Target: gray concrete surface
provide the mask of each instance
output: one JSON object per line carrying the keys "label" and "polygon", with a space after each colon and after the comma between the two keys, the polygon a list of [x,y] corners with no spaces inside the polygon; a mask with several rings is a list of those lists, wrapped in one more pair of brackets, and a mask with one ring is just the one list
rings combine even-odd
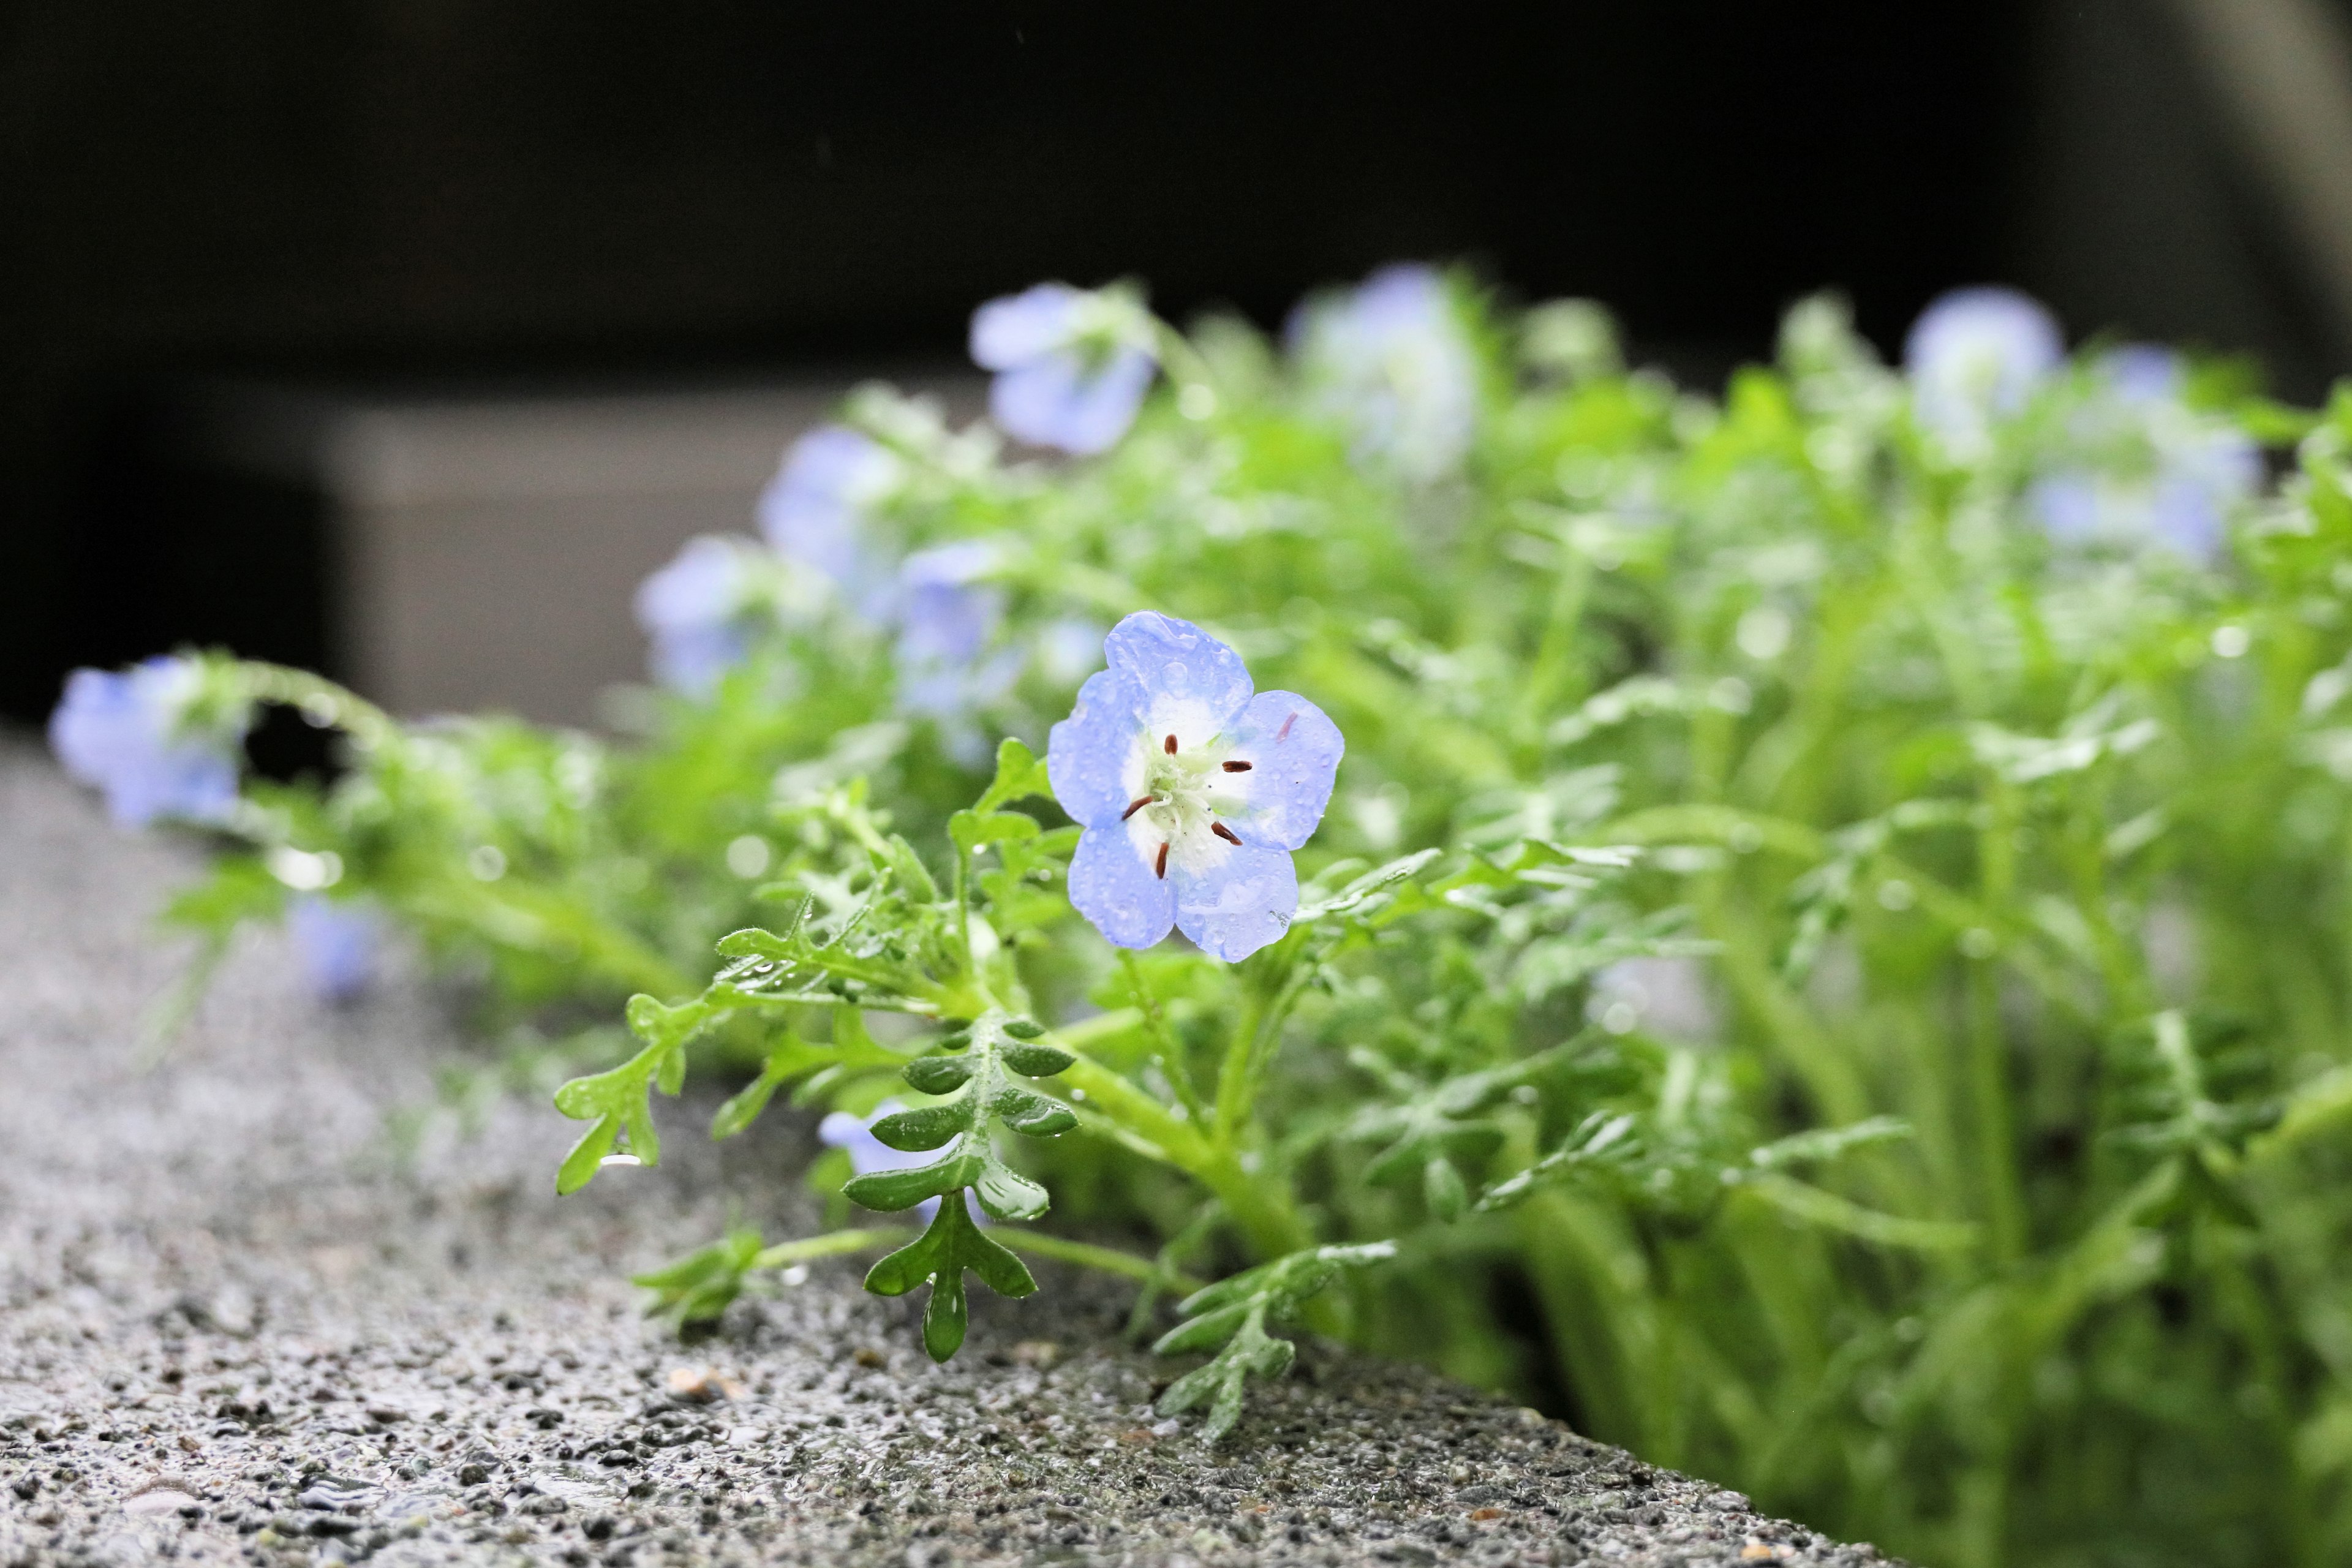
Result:
{"label": "gray concrete surface", "polygon": [[624,1276],[718,1232],[731,1206],[781,1236],[814,1224],[794,1178],[807,1131],[789,1120],[715,1149],[695,1129],[709,1102],[674,1107],[670,1162],[556,1200],[551,1176],[571,1130],[538,1100],[510,1096],[469,1130],[445,1117],[404,1157],[386,1135],[388,1113],[431,1103],[436,1068],[463,1053],[441,1005],[411,977],[340,1013],[306,1000],[274,940],[241,948],[166,1062],[142,1071],[138,1021],[182,956],[149,922],[161,895],[194,866],[184,849],[112,833],[27,747],[0,749],[0,1564],[173,1562],[992,1563],[1869,1563],[1875,1555],[1754,1514],[1739,1496],[1664,1472],[1430,1375],[1314,1344],[1217,1451],[1148,1405],[1174,1367],[1118,1342],[1125,1300],[1110,1285],[1052,1273],[1031,1302],[979,1301],[967,1351],[946,1369],[921,1355],[907,1305],[865,1297],[848,1259],[739,1307],[719,1336],[686,1346],[644,1321]]}

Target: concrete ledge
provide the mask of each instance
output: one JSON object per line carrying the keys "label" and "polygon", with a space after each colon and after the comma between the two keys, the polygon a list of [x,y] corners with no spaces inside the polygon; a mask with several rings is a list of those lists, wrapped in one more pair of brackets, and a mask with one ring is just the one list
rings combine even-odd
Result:
{"label": "concrete ledge", "polygon": [[273,942],[242,950],[165,1064],[141,1071],[138,1019],[177,961],[147,923],[162,892],[193,868],[164,845],[115,835],[26,747],[0,748],[0,1065],[13,1155],[0,1170],[0,1563],[181,1562],[997,1563],[1872,1563],[1878,1556],[1754,1514],[1739,1496],[1666,1472],[1428,1374],[1313,1345],[1219,1450],[1149,1408],[1172,1365],[1120,1343],[1118,1292],[1065,1274],[1029,1304],[979,1300],[970,1346],[946,1369],[921,1355],[907,1307],[864,1295],[856,1262],[836,1261],[734,1313],[724,1334],[688,1347],[643,1322],[622,1276],[717,1232],[732,1205],[777,1234],[814,1225],[791,1175],[804,1130],[782,1124],[713,1148],[683,1108],[665,1165],[558,1202],[551,1175],[568,1132],[534,1091],[433,1111],[436,1070],[465,1059],[434,996],[410,979],[343,1013],[305,1000]]}

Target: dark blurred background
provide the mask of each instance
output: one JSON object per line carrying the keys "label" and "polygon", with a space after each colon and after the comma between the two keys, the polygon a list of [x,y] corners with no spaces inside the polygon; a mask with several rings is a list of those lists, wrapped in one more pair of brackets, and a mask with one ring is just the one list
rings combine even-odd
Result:
{"label": "dark blurred background", "polygon": [[2346,0],[2002,0],[1992,4],[1107,6],[1075,3],[835,7],[687,0],[659,7],[591,0],[14,0],[0,10],[0,343],[7,368],[0,399],[0,713],[40,717],[70,663],[121,661],[188,639],[336,668],[344,663],[332,509],[300,460],[235,463],[215,450],[222,387],[366,398],[740,386],[954,361],[974,302],[1043,278],[1141,277],[1171,314],[1228,303],[1273,324],[1304,289],[1401,258],[1467,258],[1510,295],[1593,295],[1614,307],[1643,350],[1697,375],[1763,352],[1788,301],[1831,285],[1890,351],[1922,302],[1953,284],[2004,279],[2042,294],[2080,334],[2106,329],[2257,354],[2283,394],[2315,398],[2352,353],[2352,68],[2345,68]]}

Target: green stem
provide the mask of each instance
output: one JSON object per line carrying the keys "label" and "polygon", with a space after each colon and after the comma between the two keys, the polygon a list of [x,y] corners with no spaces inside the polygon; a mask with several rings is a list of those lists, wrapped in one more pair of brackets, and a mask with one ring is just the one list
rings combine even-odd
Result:
{"label": "green stem", "polygon": [[1189,1294],[1204,1288],[1204,1282],[1168,1268],[1157,1260],[1108,1247],[1076,1241],[1045,1233],[992,1226],[988,1234],[1015,1252],[1033,1254],[1149,1284],[1171,1285]]}
{"label": "green stem", "polygon": [[1536,653],[1529,666],[1520,716],[1521,728],[1535,747],[1541,748],[1540,723],[1562,697],[1579,695],[1570,658],[1591,583],[1591,564],[1585,553],[1563,538],[1559,545],[1563,558]]}
{"label": "green stem", "polygon": [[1147,1035],[1154,1045],[1161,1069],[1190,1118],[1197,1124],[1209,1120],[1206,1107],[1199,1098],[1181,1044],[1178,1041],[1165,1017],[1161,1005],[1150,985],[1132,950],[1122,948],[1118,952],[1121,968],[1137,1004]]}
{"label": "green stem", "polygon": [[919,1233],[911,1226],[885,1226],[838,1231],[767,1247],[755,1256],[748,1268],[754,1271],[772,1270],[817,1258],[903,1245]]}

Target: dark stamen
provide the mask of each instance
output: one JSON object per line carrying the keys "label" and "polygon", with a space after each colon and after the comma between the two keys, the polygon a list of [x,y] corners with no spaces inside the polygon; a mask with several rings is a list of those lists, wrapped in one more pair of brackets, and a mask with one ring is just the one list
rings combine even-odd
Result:
{"label": "dark stamen", "polygon": [[1176,753],[1179,748],[1177,738],[1171,733],[1166,736],[1164,742],[1164,749],[1165,752],[1171,755]]}
{"label": "dark stamen", "polygon": [[1139,810],[1147,805],[1153,804],[1157,797],[1149,794],[1135,800],[1123,811],[1120,820],[1123,822],[1129,818]]}
{"label": "dark stamen", "polygon": [[1213,822],[1212,830],[1215,835],[1238,847],[1243,843],[1236,834],[1222,822]]}
{"label": "dark stamen", "polygon": [[1299,715],[1296,710],[1287,715],[1276,738],[1277,742],[1286,740],[1293,725]]}
{"label": "dark stamen", "polygon": [[1164,840],[1159,849],[1155,868],[1155,875],[1164,880],[1170,851],[1170,843]]}
{"label": "dark stamen", "polygon": [[1222,764],[1223,770],[1229,773],[1238,773],[1251,771],[1253,765],[1249,761],[1229,760]]}

